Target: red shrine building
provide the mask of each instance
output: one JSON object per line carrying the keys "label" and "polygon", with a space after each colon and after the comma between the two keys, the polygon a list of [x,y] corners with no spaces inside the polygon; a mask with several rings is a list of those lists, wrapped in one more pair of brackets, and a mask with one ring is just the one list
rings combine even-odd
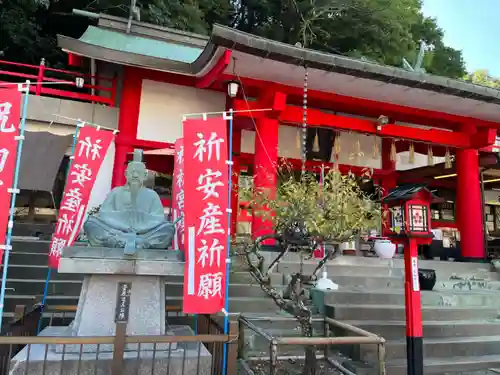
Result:
{"label": "red shrine building", "polygon": [[[182,119],[192,114],[216,116],[232,108],[234,113],[233,153],[234,185],[252,181],[255,187],[277,188],[277,164],[283,160],[300,169],[302,152],[301,137],[304,122],[307,128],[307,169],[318,172],[321,166],[331,167],[336,153],[341,172],[361,174],[368,170],[374,184],[381,186],[387,191],[403,183],[424,183],[445,197],[450,206],[433,213],[433,226],[455,228],[459,234],[461,256],[466,260],[484,259],[487,221],[495,220],[496,206],[485,215],[485,206],[500,179],[497,172],[496,138],[500,123],[500,91],[456,80],[415,72],[288,45],[216,25],[209,37],[202,36],[100,14],[92,16],[95,21],[78,40],[60,35],[57,41],[74,65],[96,64],[98,71],[113,72],[118,78],[118,89],[113,104],[119,107],[118,132],[108,167],[111,186],[123,185],[127,159],[134,148],[146,149],[148,169],[167,174],[172,173],[174,141],[182,136]],[[252,218],[243,209],[238,216],[234,215],[233,230],[256,232],[270,229],[256,217]],[[235,190],[232,201],[234,213],[242,205]],[[228,85],[235,82],[237,90],[228,95]]]}

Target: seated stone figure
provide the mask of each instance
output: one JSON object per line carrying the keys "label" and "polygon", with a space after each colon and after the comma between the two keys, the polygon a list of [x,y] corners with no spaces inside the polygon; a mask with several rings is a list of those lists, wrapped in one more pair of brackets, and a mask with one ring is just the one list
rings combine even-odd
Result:
{"label": "seated stone figure", "polygon": [[101,206],[99,213],[95,216],[90,216],[84,225],[84,230],[91,246],[101,247],[124,248],[125,255],[134,255],[137,249],[166,249],[172,242],[175,231],[174,224],[166,220],[162,204],[158,195],[154,190],[145,188],[143,184],[147,176],[147,171],[145,165],[142,161],[142,150],[134,150],[134,160],[127,165],[126,176],[127,182],[125,186],[117,187],[110,192]]}

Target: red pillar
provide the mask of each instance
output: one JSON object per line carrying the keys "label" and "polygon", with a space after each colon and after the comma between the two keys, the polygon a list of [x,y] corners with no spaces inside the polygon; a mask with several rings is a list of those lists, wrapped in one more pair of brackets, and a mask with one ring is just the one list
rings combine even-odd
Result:
{"label": "red pillar", "polygon": [[135,141],[137,137],[137,130],[140,106],[140,101],[142,85],[142,77],[139,69],[128,67],[124,67],[123,78],[122,80],[123,84],[121,96],[120,109],[118,124],[118,132],[115,142],[115,154],[112,181],[112,187],[121,186],[125,184],[125,172],[127,160],[127,153],[132,150],[132,145]]}
{"label": "red pillar", "polygon": [[232,181],[231,200],[231,208],[232,212],[231,219],[231,234],[233,239],[237,238],[236,237],[237,231],[237,223],[239,208],[239,196],[238,192],[240,171],[240,163],[241,141],[241,129],[233,129],[233,172],[231,177]]}
{"label": "red pillar", "polygon": [[477,150],[467,149],[465,150],[457,150],[456,155],[456,168],[457,178],[456,201],[457,209],[456,211],[458,228],[460,232],[460,243],[461,255],[464,260],[478,261],[485,258],[482,204],[479,171],[479,158]]}
{"label": "red pillar", "polygon": [[[277,181],[278,142],[279,120],[272,118],[259,118],[256,122],[255,147],[254,164],[254,190],[264,190],[272,197],[276,195]],[[252,238],[273,233],[273,225],[271,221],[258,215],[253,214],[252,221]]]}
{"label": "red pillar", "polygon": [[[383,190],[383,195],[388,194],[390,190],[397,187],[397,181],[396,162],[391,160],[391,153],[392,139],[382,139],[382,156],[381,154],[382,160],[381,167],[384,172],[388,172],[388,174],[384,174],[384,176],[381,180],[381,186]],[[386,215],[386,217],[384,220],[381,234],[384,236],[389,235],[390,221],[389,215]],[[387,209],[383,206],[383,210]]]}

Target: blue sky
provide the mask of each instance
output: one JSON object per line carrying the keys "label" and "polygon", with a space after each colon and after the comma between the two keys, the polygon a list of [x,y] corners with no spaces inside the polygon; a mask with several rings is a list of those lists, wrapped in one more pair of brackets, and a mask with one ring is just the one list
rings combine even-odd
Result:
{"label": "blue sky", "polygon": [[468,71],[487,68],[492,76],[500,77],[500,45],[499,41],[500,33],[500,0],[424,0],[423,12],[426,16],[430,16],[437,19],[438,24],[445,32],[444,43],[451,47],[462,50]]}

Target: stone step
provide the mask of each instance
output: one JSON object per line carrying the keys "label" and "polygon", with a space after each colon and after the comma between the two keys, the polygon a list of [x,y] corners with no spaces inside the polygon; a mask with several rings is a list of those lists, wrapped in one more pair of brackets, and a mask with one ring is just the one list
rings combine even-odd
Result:
{"label": "stone step", "polygon": [[[419,261],[419,267],[435,269],[437,280],[441,280],[445,281],[454,275],[462,277],[476,278],[499,281],[500,277],[499,273],[494,271],[489,265],[472,266],[462,266],[467,263],[449,262],[438,262],[430,261],[431,263],[427,265],[427,261]],[[337,258],[327,263],[327,269],[329,277],[332,278],[339,276],[364,276],[368,275],[376,277],[402,277],[404,274],[404,268],[403,264],[396,265],[392,268],[387,265],[380,265],[376,263],[372,265],[340,264],[336,264]],[[300,262],[292,261],[281,261],[278,267],[278,271],[288,275],[300,271]],[[304,261],[303,267],[305,274],[313,272],[317,264],[317,261]],[[362,258],[352,257],[356,259],[364,259]]]}
{"label": "stone step", "polygon": [[12,253],[38,253],[48,255],[50,245],[50,241],[44,240],[20,239],[14,238],[12,242]]}
{"label": "stone step", "polygon": [[[6,294],[4,304],[4,312],[11,312],[15,311],[16,305],[32,306],[37,303],[41,302],[42,298],[42,295],[26,295]],[[47,296],[46,304],[49,306],[62,305],[69,305],[76,306],[78,303],[78,296]]]}
{"label": "stone step", "polygon": [[[229,297],[229,306],[228,313],[260,313],[265,314],[270,313],[274,313],[279,310],[278,306],[276,304],[272,299],[268,298],[237,297]],[[182,306],[182,297],[171,297],[167,296],[166,302],[167,306]]]}
{"label": "stone step", "polygon": [[[499,353],[494,355],[462,356],[456,356],[445,358],[428,358],[424,359],[424,368],[425,374],[462,374],[473,375],[486,374],[489,368],[500,366],[500,357]],[[387,361],[387,375],[407,375],[406,359]]]}
{"label": "stone step", "polygon": [[[361,304],[353,305],[336,304],[335,306],[327,305],[327,309],[331,311],[332,317],[337,320],[380,320],[405,321],[405,310],[404,306],[396,305],[363,305]],[[423,320],[428,321],[474,320],[487,319],[496,319],[498,316],[497,308],[491,307],[480,306],[472,308],[441,306],[422,306],[422,312]]]}
{"label": "stone step", "polygon": [[[499,353],[500,340],[500,336],[472,336],[470,337],[442,338],[424,338],[424,358],[447,358],[455,356],[460,356],[464,357],[490,355],[495,355]],[[386,342],[386,358],[388,361],[398,359],[406,358],[406,339]],[[377,359],[377,353],[375,345],[361,345],[361,359],[367,362],[374,363]]]}
{"label": "stone step", "polygon": [[[425,338],[455,338],[477,336],[500,336],[500,320],[460,320],[456,321],[423,321],[423,334]],[[344,322],[381,336],[388,340],[396,340],[405,338],[406,332],[406,321],[392,321],[382,320],[378,321],[366,320],[342,320]]]}
{"label": "stone step", "polygon": [[[267,298],[237,297],[229,297],[229,307],[228,311],[231,313],[274,313],[279,310],[273,299]],[[22,305],[31,306],[41,301],[43,295],[29,295],[7,294],[5,298],[5,305],[4,309],[6,312],[10,312],[14,311],[16,305]],[[77,306],[79,295],[68,296],[58,295],[47,295],[47,306],[64,305],[68,305]],[[182,297],[171,297],[167,296],[166,301],[166,306],[182,306]]]}
{"label": "stone step", "polygon": [[[7,279],[7,288],[15,289],[9,293],[14,294],[27,294],[42,295],[45,287],[45,279]],[[67,295],[74,296],[79,295],[82,285],[82,280],[50,280],[48,294],[51,295]],[[229,291],[229,296],[240,297],[267,297],[267,294],[263,291],[259,285],[237,284],[230,284]],[[166,287],[166,294],[171,297],[181,297],[183,293],[184,282],[177,281],[173,282],[167,280]],[[281,291],[283,287],[277,287],[277,291]]]}
{"label": "stone step", "polygon": [[338,276],[329,274],[328,277],[337,284],[342,287],[355,287],[363,289],[369,288],[370,289],[375,289],[390,288],[399,289],[403,290],[404,286],[404,281],[402,277],[380,276],[371,276],[373,275],[365,276]]}
{"label": "stone step", "polygon": [[[35,279],[41,279],[45,280],[47,276],[48,270],[47,265],[32,265],[9,263],[7,275],[9,279],[26,279],[30,280]],[[83,275],[75,274],[59,274],[55,272],[52,272],[52,276],[51,278],[59,280],[83,280]]]}
{"label": "stone step", "polygon": [[[404,266],[404,260],[403,255],[397,255],[392,259],[381,259],[377,257],[351,256],[346,256],[338,255],[333,259],[329,260],[328,263],[337,265],[348,266],[390,267],[403,268]],[[431,260],[419,259],[419,267],[440,270],[451,268],[461,271],[476,270],[490,270],[491,265],[488,263],[482,263],[460,262],[451,261]],[[300,254],[294,252],[290,252],[283,258],[283,262],[300,263]],[[269,252],[261,252],[268,261],[271,261],[276,258],[277,253]],[[305,259],[301,262],[304,264],[313,263],[317,261],[316,259],[308,259],[310,260]]]}
{"label": "stone step", "polygon": [[[432,291],[421,291],[421,297],[422,305],[439,306],[500,306],[500,291],[482,290],[475,291],[443,290],[436,290]],[[404,291],[392,289],[370,290],[350,290],[342,288],[336,291],[331,291],[325,294],[325,303],[330,304],[352,304],[405,305],[405,300]]]}
{"label": "stone step", "polygon": [[[47,264],[46,260],[44,265],[37,265],[13,262],[9,262],[9,268],[7,272],[7,276],[12,279],[46,279],[48,270]],[[258,285],[257,283],[250,273],[246,271],[240,271],[238,272],[230,272],[229,281],[232,283],[252,285]],[[55,278],[59,280],[83,280],[83,275],[52,272],[52,278]],[[272,273],[270,276],[272,285],[283,285],[283,275],[279,273]],[[184,276],[170,276],[166,278],[167,282],[171,281],[174,282],[184,283]]]}
{"label": "stone step", "polygon": [[[275,330],[279,332],[293,331],[297,331],[298,324],[297,319],[290,315],[284,312],[277,312],[275,313],[270,313],[266,314],[258,313],[243,313],[244,317],[252,323],[265,331],[270,330]],[[319,315],[315,315],[313,318],[314,325],[318,330],[323,329],[323,318]]]}
{"label": "stone step", "polygon": [[14,251],[10,253],[9,260],[9,264],[37,265],[47,267],[48,261],[48,257],[46,253],[33,251],[29,252],[18,252]]}
{"label": "stone step", "polygon": [[[8,274],[8,278],[13,279],[26,279],[33,280],[41,279],[45,280],[47,276],[48,270],[47,264],[43,265],[33,265],[11,262],[9,262]],[[243,271],[238,272],[231,272],[229,277],[230,283],[253,285],[258,285],[249,272]],[[75,274],[69,274],[53,272],[51,278],[51,279],[64,280],[83,280],[83,275]],[[272,285],[279,286],[283,284],[283,276],[279,273],[272,273],[270,276]],[[183,283],[184,279],[183,276],[170,276],[166,278],[167,282],[174,282]]]}
{"label": "stone step", "polygon": [[37,235],[41,233],[48,235],[52,234],[55,228],[54,224],[46,223],[26,223],[14,221],[13,234],[15,236],[33,236]]}

